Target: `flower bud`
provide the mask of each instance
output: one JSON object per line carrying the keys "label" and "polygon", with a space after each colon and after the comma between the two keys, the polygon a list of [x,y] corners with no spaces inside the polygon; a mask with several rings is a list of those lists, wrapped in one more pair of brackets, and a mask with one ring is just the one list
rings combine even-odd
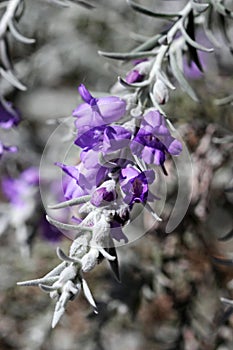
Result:
{"label": "flower bud", "polygon": [[168,88],[167,87],[162,80],[158,79],[157,79],[153,87],[153,95],[155,99],[158,104],[164,104],[168,102],[169,96]]}
{"label": "flower bud", "polygon": [[115,181],[111,180],[110,180],[108,181],[107,181],[100,187],[95,190],[92,195],[90,202],[96,207],[105,206],[116,199],[117,196],[115,188]]}

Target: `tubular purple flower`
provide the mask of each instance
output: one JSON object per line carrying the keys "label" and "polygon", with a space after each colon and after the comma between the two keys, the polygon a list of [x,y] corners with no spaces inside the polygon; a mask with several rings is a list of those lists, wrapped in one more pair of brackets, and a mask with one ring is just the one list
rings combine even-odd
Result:
{"label": "tubular purple flower", "polygon": [[142,158],[146,163],[151,164],[160,165],[163,167],[166,157],[166,153],[173,155],[179,155],[182,150],[182,144],[177,140],[171,136],[170,132],[166,126],[166,124],[164,116],[160,114],[160,112],[156,110],[152,110],[145,114],[139,130],[134,138],[131,143],[130,147],[132,152],[136,155]]}
{"label": "tubular purple flower", "polygon": [[91,129],[91,128],[109,124],[120,119],[125,114],[126,110],[126,102],[122,99],[118,97],[112,96],[103,97],[99,98],[94,98],[82,83],[78,89],[81,96],[85,103],[78,106],[73,112],[73,116],[77,118],[75,124],[77,128],[80,135],[85,132]]}
{"label": "tubular purple flower", "polygon": [[117,198],[117,194],[115,190],[115,188],[109,188],[104,186],[95,190],[92,195],[91,198],[90,203],[97,207],[104,206],[105,206],[116,199]]}
{"label": "tubular purple flower", "polygon": [[131,84],[136,82],[140,82],[144,80],[145,75],[139,73],[139,71],[135,69],[131,70],[126,76],[126,79],[125,79],[127,83]]}
{"label": "tubular purple flower", "polygon": [[155,180],[155,175],[153,170],[149,170],[142,172],[139,171],[133,167],[130,166],[126,168],[121,170],[121,175],[120,184],[122,189],[125,194],[124,201],[126,203],[131,207],[135,202],[146,203],[147,200],[149,200],[148,196],[149,194],[149,185]]}
{"label": "tubular purple flower", "polygon": [[97,163],[91,164],[94,166],[87,169],[82,162],[76,166],[71,166],[65,165],[61,163],[54,163],[57,165],[64,171],[66,175],[63,181],[64,195],[67,200],[89,194],[97,187],[98,187],[105,177],[106,177],[108,170]]}
{"label": "tubular purple flower", "polygon": [[112,126],[102,126],[93,128],[85,132],[75,140],[75,144],[84,149],[85,152],[91,149],[95,151],[101,151],[105,154],[106,153],[110,153],[128,146],[131,138],[131,133],[127,130],[121,126],[114,125]]}

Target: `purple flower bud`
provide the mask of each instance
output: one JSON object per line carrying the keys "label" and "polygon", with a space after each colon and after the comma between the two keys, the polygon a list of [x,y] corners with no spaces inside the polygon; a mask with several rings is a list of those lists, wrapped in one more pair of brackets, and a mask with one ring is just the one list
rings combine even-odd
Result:
{"label": "purple flower bud", "polygon": [[140,82],[143,81],[143,80],[145,76],[142,74],[140,74],[138,70],[134,69],[135,70],[131,70],[126,76],[126,82],[130,84],[132,84],[136,82]]}
{"label": "purple flower bud", "polygon": [[158,104],[163,104],[167,103],[169,98],[169,94],[167,86],[159,79],[157,79],[153,87],[153,95],[155,99]]}
{"label": "purple flower bud", "polygon": [[116,199],[116,192],[114,191],[108,191],[106,187],[102,187],[97,189],[96,189],[92,195],[90,202],[95,206],[97,207],[101,206],[105,206]]}
{"label": "purple flower bud", "polygon": [[179,141],[172,137],[169,130],[166,126],[165,117],[159,113],[161,112],[154,110],[152,110],[145,114],[139,130],[134,138],[131,143],[130,147],[132,152],[143,159],[146,163],[151,164],[160,165],[163,167],[166,158],[164,154],[168,153],[172,155],[179,155],[182,150],[182,145]]}
{"label": "purple flower bud", "polygon": [[82,98],[86,103],[91,104],[91,101],[96,99],[94,99],[94,98],[87,89],[84,84],[81,84],[78,88],[79,93]]}
{"label": "purple flower bud", "polygon": [[73,112],[73,116],[77,118],[75,124],[78,130],[80,136],[85,132],[91,129],[91,128],[109,124],[120,119],[125,114],[126,110],[126,102],[119,98],[114,96],[110,96],[98,98],[94,98],[85,87],[84,85],[81,85],[79,89],[80,93],[82,97],[86,103],[79,105]]}
{"label": "purple flower bud", "polygon": [[142,59],[139,59],[134,61],[134,65],[135,65],[134,69],[129,72],[126,76],[126,82],[130,84],[143,81],[145,77],[149,72],[150,67],[151,65],[150,61],[146,58]]}

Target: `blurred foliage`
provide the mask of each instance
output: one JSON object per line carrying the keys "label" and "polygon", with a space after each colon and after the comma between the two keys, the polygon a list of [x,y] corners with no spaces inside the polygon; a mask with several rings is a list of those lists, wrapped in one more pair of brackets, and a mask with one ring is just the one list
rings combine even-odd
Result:
{"label": "blurred foliage", "polygon": [[[219,300],[221,296],[233,296],[227,283],[233,278],[232,268],[219,266],[212,261],[212,255],[223,256],[231,252],[232,244],[218,242],[218,237],[225,234],[232,224],[232,193],[225,193],[224,189],[229,185],[232,178],[232,143],[220,145],[211,141],[204,151],[200,151],[200,143],[210,131],[207,125],[212,124],[214,129],[212,136],[218,139],[232,135],[232,105],[216,106],[213,99],[224,97],[232,93],[232,58],[227,47],[223,45],[210,58],[205,77],[190,82],[202,99],[199,105],[177,89],[172,95],[166,111],[179,130],[187,144],[199,171],[193,201],[184,220],[176,230],[167,237],[164,233],[166,220],[158,227],[151,227],[149,217],[145,216],[145,224],[150,232],[134,244],[117,249],[121,264],[122,284],[116,282],[104,262],[89,277],[89,282],[96,296],[99,309],[99,316],[90,315],[86,301],[81,297],[68,307],[67,314],[58,327],[51,332],[50,326],[53,306],[49,298],[33,287],[27,288],[16,287],[17,281],[43,275],[57,263],[54,246],[35,236],[31,258],[25,259],[21,257],[11,229],[1,237],[0,296],[1,311],[0,324],[0,350],[7,350],[74,350],[113,350],[117,349],[148,350],[230,350],[233,346],[233,315],[221,305]],[[77,86],[82,82],[98,92],[107,91],[119,75],[125,74],[131,64],[117,64],[97,55],[97,49],[112,51],[127,51],[140,41],[140,36],[149,36],[164,27],[165,22],[145,18],[129,9],[125,1],[97,1],[97,8],[91,11],[74,5],[64,9],[43,1],[28,1],[25,14],[20,22],[20,27],[26,35],[37,38],[33,46],[10,43],[17,74],[28,87],[28,91],[23,93],[15,90],[5,81],[1,80],[1,88],[9,99],[22,111],[23,120],[17,130],[5,133],[5,139],[12,137],[21,150],[16,156],[12,155],[1,163],[1,174],[15,174],[28,165],[38,165],[47,139],[58,125],[57,118],[68,116],[78,103]],[[181,3],[147,0],[144,4],[152,7],[160,6],[163,10]],[[175,190],[170,190],[167,207],[167,216],[175,197]],[[205,216],[200,216],[197,206],[204,201]],[[202,185],[203,174],[207,174],[207,183],[204,192]],[[60,246],[66,249],[69,245],[69,241],[64,239]]]}

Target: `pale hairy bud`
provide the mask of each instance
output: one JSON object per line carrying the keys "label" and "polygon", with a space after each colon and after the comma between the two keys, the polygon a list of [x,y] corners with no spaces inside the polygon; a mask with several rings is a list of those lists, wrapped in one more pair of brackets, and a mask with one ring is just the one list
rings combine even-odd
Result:
{"label": "pale hairy bud", "polygon": [[164,104],[168,102],[169,96],[169,92],[167,87],[162,80],[158,79],[157,79],[153,87],[153,95],[155,99],[158,104]]}
{"label": "pale hairy bud", "polygon": [[96,266],[98,257],[99,255],[99,250],[95,248],[90,248],[89,252],[83,256],[83,258],[81,260],[82,266],[82,270],[83,272],[87,272],[91,270]]}

